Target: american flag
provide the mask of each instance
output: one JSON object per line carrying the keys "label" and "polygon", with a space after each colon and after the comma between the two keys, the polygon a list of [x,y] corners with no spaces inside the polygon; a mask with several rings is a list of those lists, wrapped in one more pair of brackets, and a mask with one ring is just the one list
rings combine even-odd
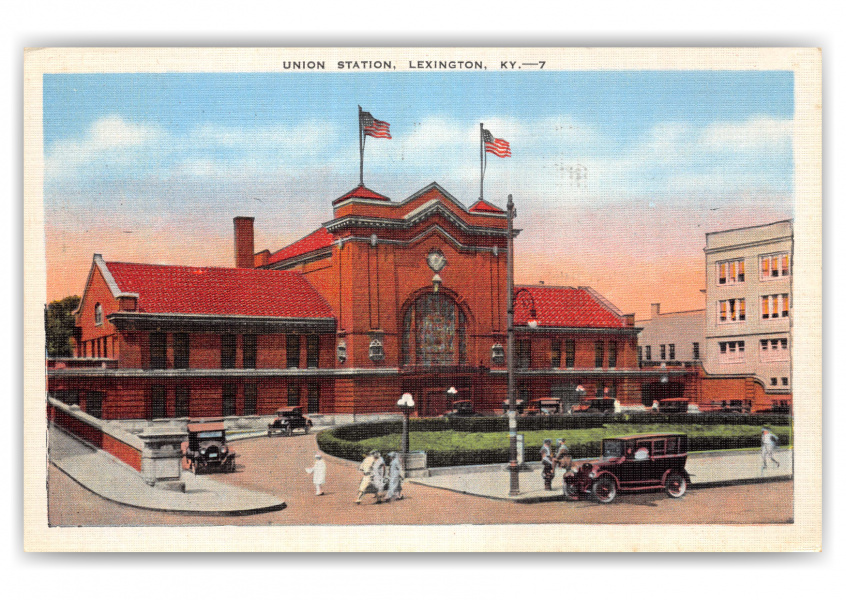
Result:
{"label": "american flag", "polygon": [[375,119],[369,112],[361,112],[361,125],[365,135],[377,138],[381,138],[392,139],[389,131],[390,124],[386,122]]}
{"label": "american flag", "polygon": [[499,157],[510,157],[511,155],[510,145],[506,140],[494,138],[492,134],[487,129],[483,129],[483,137],[485,152],[494,154]]}

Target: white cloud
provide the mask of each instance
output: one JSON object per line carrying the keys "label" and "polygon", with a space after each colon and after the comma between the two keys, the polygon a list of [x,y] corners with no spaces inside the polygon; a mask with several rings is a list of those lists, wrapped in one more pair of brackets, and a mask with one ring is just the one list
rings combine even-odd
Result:
{"label": "white cloud", "polygon": [[724,150],[754,150],[762,148],[787,147],[792,141],[793,124],[792,120],[780,120],[768,118],[755,118],[739,123],[713,123],[704,128],[698,142],[706,149],[719,151]]}

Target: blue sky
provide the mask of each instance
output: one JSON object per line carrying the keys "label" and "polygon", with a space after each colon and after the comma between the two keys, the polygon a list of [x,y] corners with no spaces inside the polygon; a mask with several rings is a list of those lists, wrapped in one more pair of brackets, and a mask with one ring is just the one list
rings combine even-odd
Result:
{"label": "blue sky", "polygon": [[[573,240],[586,237],[609,248],[605,253],[623,257],[636,251],[658,260],[669,253],[700,257],[706,231],[774,221],[793,216],[793,76],[791,72],[706,71],[496,72],[458,72],[45,75],[44,80],[45,213],[48,229],[48,257],[56,264],[101,250],[111,259],[231,264],[231,218],[236,215],[255,215],[258,248],[278,249],[331,218],[331,201],[358,183],[357,104],[391,125],[392,140],[367,139],[364,183],[397,201],[436,180],[469,207],[479,196],[479,122],[512,145],[512,159],[489,158],[485,181],[485,199],[501,205],[510,192],[518,204],[525,252],[544,247],[545,259],[523,267],[524,280],[543,279],[558,284],[617,285],[599,275],[608,264],[582,256],[577,264],[561,266],[585,248]],[[587,176],[574,179],[576,166]],[[695,302],[691,293],[681,309]],[[599,290],[613,299],[616,291]]]}

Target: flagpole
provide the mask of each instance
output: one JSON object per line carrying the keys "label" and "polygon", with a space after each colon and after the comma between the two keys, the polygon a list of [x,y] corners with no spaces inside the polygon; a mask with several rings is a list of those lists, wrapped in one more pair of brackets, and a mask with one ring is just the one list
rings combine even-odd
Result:
{"label": "flagpole", "polygon": [[484,172],[484,145],[483,138],[484,140],[483,129],[483,123],[480,123],[480,196],[479,200],[483,200],[483,194]]}
{"label": "flagpole", "polygon": [[359,140],[360,144],[360,185],[363,186],[363,162],[364,144],[362,132],[362,127],[361,123],[362,119],[362,109],[360,105],[358,107]]}

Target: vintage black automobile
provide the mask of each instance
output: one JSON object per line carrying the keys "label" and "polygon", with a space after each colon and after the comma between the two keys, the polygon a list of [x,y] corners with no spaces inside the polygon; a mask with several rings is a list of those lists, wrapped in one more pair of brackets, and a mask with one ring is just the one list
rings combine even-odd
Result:
{"label": "vintage black automobile", "polygon": [[276,412],[276,416],[272,422],[268,425],[267,436],[279,435],[288,436],[292,435],[295,429],[302,429],[306,435],[314,424],[303,412],[302,407],[297,406],[295,407],[285,407],[279,408]]}
{"label": "vintage black automobile", "polygon": [[452,410],[443,414],[443,416],[450,418],[455,417],[468,417],[477,416],[480,414],[475,412],[471,401],[463,400],[461,401],[456,401],[452,403]]}
{"label": "vintage black automobile", "polygon": [[691,479],[685,469],[688,443],[686,434],[670,433],[653,433],[604,439],[602,443],[602,456],[594,462],[585,462],[575,468],[575,472],[564,477],[564,496],[568,499],[591,497],[601,503],[611,503],[620,491],[639,491],[664,489],[670,497],[679,498],[683,496]]}
{"label": "vintage black automobile", "polygon": [[206,421],[202,420],[188,422],[188,440],[181,443],[182,455],[182,467],[196,474],[203,472],[234,472],[236,453],[230,450],[226,443],[226,434],[223,420]]}
{"label": "vintage black automobile", "polygon": [[614,398],[595,398],[587,402],[576,405],[572,408],[572,413],[598,413],[609,414],[614,412]]}

